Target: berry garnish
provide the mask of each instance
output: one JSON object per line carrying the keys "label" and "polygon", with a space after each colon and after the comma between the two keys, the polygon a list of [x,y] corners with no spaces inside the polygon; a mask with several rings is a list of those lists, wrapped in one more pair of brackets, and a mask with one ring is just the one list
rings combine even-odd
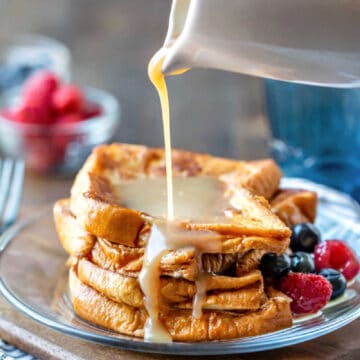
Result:
{"label": "berry garnish", "polygon": [[291,256],[291,270],[294,272],[311,273],[315,272],[315,267],[313,258],[311,254],[303,252],[297,252],[292,255]]}
{"label": "berry garnish", "polygon": [[332,293],[332,287],[329,281],[322,276],[314,274],[294,273],[290,273],[286,276],[279,280],[279,289],[292,299],[291,305],[291,309],[294,314],[299,314],[314,313],[316,312],[326,305],[330,298]]}
{"label": "berry garnish", "polygon": [[6,119],[11,120],[15,120],[16,116],[14,112],[9,109],[5,109],[0,111],[0,116]]}
{"label": "berry garnish", "polygon": [[75,85],[64,85],[58,89],[53,95],[52,102],[53,107],[57,113],[63,114],[66,113],[79,113],[83,110],[84,104],[84,100],[82,92],[80,88]]}
{"label": "berry garnish", "polygon": [[324,242],[317,245],[314,253],[315,267],[317,271],[326,268],[331,268],[339,271],[343,274],[347,281],[352,280],[358,273],[360,269],[359,261],[356,256],[353,252],[343,241],[339,240],[328,240]]}
{"label": "berry garnish", "polygon": [[58,163],[61,155],[54,146],[54,142],[52,140],[50,136],[44,135],[38,134],[40,135],[30,135],[26,136],[24,140],[27,151],[27,161],[31,169],[36,170],[34,171],[42,172],[50,170],[54,165]]}
{"label": "berry garnish", "polygon": [[264,276],[271,276],[280,277],[285,275],[289,272],[290,268],[290,264],[291,264],[289,256],[286,254],[278,255],[274,253],[267,253],[261,258],[260,268]]}
{"label": "berry garnish", "polygon": [[12,120],[23,123],[32,124],[47,125],[53,123],[55,119],[53,118],[52,113],[51,100],[54,92],[58,86],[58,81],[55,75],[48,71],[40,71],[36,73],[26,81],[22,90],[22,96],[20,100],[20,105],[13,111],[14,115]]}
{"label": "berry garnish", "polygon": [[97,104],[92,103],[88,103],[86,104],[82,114],[83,118],[86,119],[100,116],[102,112],[102,107]]}
{"label": "berry garnish", "polygon": [[309,223],[302,223],[294,226],[292,230],[291,240],[290,244],[290,248],[295,252],[300,251],[311,253],[313,252],[316,245],[321,242],[321,237],[320,232],[313,224]]}
{"label": "berry garnish", "polygon": [[330,299],[332,300],[340,296],[345,292],[347,284],[345,277],[338,271],[333,269],[328,269],[327,268],[320,270],[318,274],[327,279],[330,283],[332,287],[332,294]]}
{"label": "berry garnish", "polygon": [[20,123],[27,124],[49,125],[54,122],[54,120],[50,113],[50,109],[46,107],[41,106],[37,106],[30,104],[24,103],[21,104],[14,110],[12,119]]}
{"label": "berry garnish", "polygon": [[37,72],[26,81],[22,90],[23,99],[24,98],[32,97],[30,98],[34,99],[39,95],[46,95],[50,98],[53,93],[57,88],[59,84],[58,80],[55,74],[49,71],[44,70]]}
{"label": "berry garnish", "polygon": [[83,120],[82,116],[78,113],[70,113],[60,116],[56,121],[56,125],[66,124],[77,123],[82,121]]}
{"label": "berry garnish", "polygon": [[68,85],[61,82],[54,73],[47,71],[38,71],[26,81],[22,89],[20,98],[18,104],[12,108],[6,109],[1,109],[0,116],[11,121],[26,124],[45,125],[43,126],[37,126],[35,132],[31,126],[20,127],[23,146],[26,150],[27,163],[29,167],[41,172],[48,171],[65,160],[70,144],[78,140],[78,131],[72,132],[71,127],[63,125],[77,124],[87,119],[101,115],[103,110],[97,103],[85,103],[85,97],[80,88],[72,84]]}

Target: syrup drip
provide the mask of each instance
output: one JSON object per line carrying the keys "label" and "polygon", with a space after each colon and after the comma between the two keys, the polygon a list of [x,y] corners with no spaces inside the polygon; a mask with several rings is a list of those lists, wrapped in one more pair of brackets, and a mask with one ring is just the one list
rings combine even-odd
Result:
{"label": "syrup drip", "polygon": [[[145,297],[145,306],[149,316],[145,324],[144,333],[145,341],[162,342],[171,342],[172,338],[159,318],[161,308],[160,289],[160,275],[159,264],[162,256],[168,251],[188,247],[193,248],[197,257],[198,269],[198,277],[196,281],[196,293],[193,300],[193,316],[197,318],[201,317],[203,304],[207,289],[206,275],[202,271],[202,263],[201,259],[203,253],[215,253],[221,251],[221,242],[218,234],[210,232],[186,231],[174,220],[184,219],[192,221],[200,220],[217,221],[220,217],[224,220],[224,201],[222,189],[217,180],[206,178],[187,178],[177,181],[175,196],[176,201],[174,204],[174,190],[171,149],[171,131],[168,93],[165,78],[162,72],[162,66],[167,50],[166,48],[161,48],[150,61],[148,67],[148,74],[159,95],[162,112],[162,116],[165,150],[166,174],[166,196],[167,210],[164,223],[154,224],[146,246],[142,269],[139,276],[140,285]],[[125,184],[120,192],[124,198],[123,203],[132,208],[138,209],[153,214],[163,216],[162,195],[158,192],[159,186],[159,180],[142,179],[140,186],[134,182]],[[170,75],[177,75],[189,70],[184,69]],[[138,194],[144,194],[144,188],[147,196],[141,196]]]}

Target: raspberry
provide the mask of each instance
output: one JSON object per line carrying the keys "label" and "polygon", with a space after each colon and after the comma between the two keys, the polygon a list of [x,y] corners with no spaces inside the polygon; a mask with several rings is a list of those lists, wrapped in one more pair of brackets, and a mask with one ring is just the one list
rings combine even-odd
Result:
{"label": "raspberry", "polygon": [[56,123],[56,125],[65,124],[75,123],[79,122],[83,120],[82,116],[78,113],[70,113],[61,116],[57,118]]}
{"label": "raspberry", "polygon": [[316,312],[326,305],[330,298],[332,293],[332,287],[329,281],[320,275],[300,273],[289,273],[286,277],[282,278],[279,283],[279,289],[292,299],[291,305],[291,309],[294,314],[299,314],[314,313]]}
{"label": "raspberry", "polygon": [[44,70],[37,72],[26,81],[23,88],[22,92],[24,96],[30,96],[36,93],[45,93],[52,94],[57,88],[59,83],[56,75],[49,71]]}
{"label": "raspberry", "polygon": [[23,103],[17,108],[13,112],[13,119],[18,122],[29,124],[50,124],[54,121],[48,108],[41,107],[37,106],[28,105]]}
{"label": "raspberry", "polygon": [[13,111],[9,109],[4,109],[0,111],[0,116],[8,120],[16,120],[16,116],[14,112],[15,111]]}
{"label": "raspberry", "polygon": [[99,116],[102,114],[102,107],[97,104],[91,103],[87,103],[89,104],[86,104],[84,109],[83,112],[83,119],[87,119]]}
{"label": "raspberry", "polygon": [[340,271],[348,281],[354,278],[358,273],[360,269],[360,265],[358,260],[356,256],[353,252],[343,241],[339,240],[328,240],[315,246],[314,257],[316,270],[318,271],[325,268],[331,268]]}
{"label": "raspberry", "polygon": [[41,71],[36,73],[27,80],[23,88],[22,93],[22,102],[28,106],[37,107],[44,107],[50,109],[52,105],[51,104],[52,95],[58,86],[58,80],[54,74],[48,71]]}
{"label": "raspberry", "polygon": [[47,135],[27,135],[25,138],[25,145],[27,150],[26,155],[28,164],[30,168],[39,172],[45,172],[50,170],[59,163],[62,159],[62,155],[55,146],[51,137]]}
{"label": "raspberry", "polygon": [[58,80],[54,74],[48,71],[41,71],[36,73],[27,80],[22,91],[22,97],[20,106],[15,111],[15,120],[23,123],[40,124],[50,124],[53,122],[52,109],[52,102],[51,104],[52,95],[58,86]]}
{"label": "raspberry", "polygon": [[65,85],[61,87],[53,94],[52,101],[53,108],[60,114],[69,113],[77,113],[81,112],[84,106],[84,98],[82,92],[78,86],[72,85]]}

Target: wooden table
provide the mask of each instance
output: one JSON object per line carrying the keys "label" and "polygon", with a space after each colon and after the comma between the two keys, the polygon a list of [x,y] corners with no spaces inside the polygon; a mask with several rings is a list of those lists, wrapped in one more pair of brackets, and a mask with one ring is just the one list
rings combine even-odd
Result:
{"label": "wooden table", "polygon": [[[141,143],[157,146],[162,144],[159,101],[156,94],[146,76],[146,65],[151,55],[161,44],[164,38],[170,5],[168,0],[24,0],[13,0],[1,3],[0,20],[0,33],[25,32],[36,32],[59,39],[68,45],[73,54],[73,76],[76,81],[86,85],[96,86],[110,91],[120,100],[122,107],[122,122],[114,138],[124,142]],[[263,103],[260,80],[217,71],[193,70],[183,76],[169,81],[171,108],[173,119],[173,142],[175,146],[193,150],[210,152],[214,154],[246,159],[259,158],[267,155],[267,132],[263,115]],[[94,344],[60,334],[34,322],[20,314],[0,298],[0,337],[43,359],[170,359],[170,356],[157,356],[118,350]],[[360,319],[336,332],[313,341],[279,350],[243,356],[222,356],[221,359],[360,359]],[[25,183],[23,209],[36,208],[69,194],[70,179],[39,177],[28,174]]]}

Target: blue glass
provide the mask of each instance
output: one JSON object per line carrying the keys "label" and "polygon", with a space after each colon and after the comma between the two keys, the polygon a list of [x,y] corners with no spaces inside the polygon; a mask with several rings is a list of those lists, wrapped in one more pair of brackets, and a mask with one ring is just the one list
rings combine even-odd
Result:
{"label": "blue glass", "polygon": [[265,88],[269,123],[271,134],[270,147],[274,158],[280,165],[287,176],[303,177],[347,192],[360,202],[360,88],[345,89],[321,87],[270,80],[265,80]]}

